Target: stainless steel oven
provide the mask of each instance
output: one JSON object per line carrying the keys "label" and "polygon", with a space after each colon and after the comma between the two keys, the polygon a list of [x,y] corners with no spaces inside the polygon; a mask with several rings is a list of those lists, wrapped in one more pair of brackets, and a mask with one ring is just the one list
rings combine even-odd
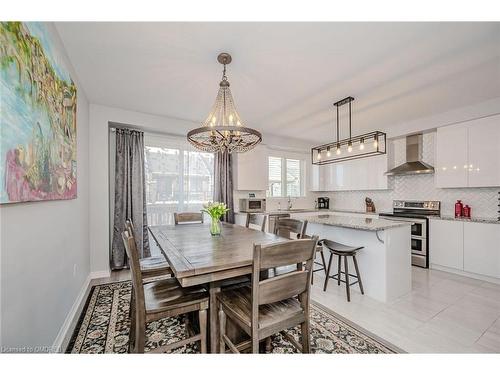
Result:
{"label": "stainless steel oven", "polygon": [[403,201],[397,200],[393,202],[393,213],[383,214],[378,215],[388,220],[411,222],[411,241],[412,265],[428,268],[429,264],[429,233],[428,216],[440,215],[440,201]]}

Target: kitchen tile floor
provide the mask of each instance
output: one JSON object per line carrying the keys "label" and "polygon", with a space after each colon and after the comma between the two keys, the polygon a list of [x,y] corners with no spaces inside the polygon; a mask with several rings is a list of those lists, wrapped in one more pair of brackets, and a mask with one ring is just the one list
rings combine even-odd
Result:
{"label": "kitchen tile floor", "polygon": [[329,283],[327,292],[323,291],[324,276],[319,272],[315,272],[315,280],[312,290],[312,298],[335,311],[348,319],[410,353],[455,353],[459,352],[482,353],[500,353],[500,285],[494,284],[440,271],[412,267],[413,287],[411,292],[390,303],[382,303],[360,294],[357,284],[352,286],[351,302],[347,302],[344,284]]}

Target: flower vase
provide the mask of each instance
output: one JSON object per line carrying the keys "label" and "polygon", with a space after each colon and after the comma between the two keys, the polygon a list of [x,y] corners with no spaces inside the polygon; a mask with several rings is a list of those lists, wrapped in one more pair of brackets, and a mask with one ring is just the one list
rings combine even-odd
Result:
{"label": "flower vase", "polygon": [[214,218],[212,217],[211,219],[210,232],[212,236],[215,236],[220,235],[221,231],[220,218]]}

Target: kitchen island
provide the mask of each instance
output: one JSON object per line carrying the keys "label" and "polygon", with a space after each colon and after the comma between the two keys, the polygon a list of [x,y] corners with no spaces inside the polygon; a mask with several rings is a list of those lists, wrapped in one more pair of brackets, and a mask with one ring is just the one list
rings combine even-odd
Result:
{"label": "kitchen island", "polygon": [[[352,246],[363,246],[364,248],[358,251],[356,258],[358,262],[361,276],[363,283],[365,295],[383,302],[389,302],[411,291],[411,222],[398,222],[375,218],[367,218],[324,214],[304,215],[299,218],[308,220],[307,235],[318,235],[320,239],[324,238]],[[333,260],[331,274],[337,273],[336,260]],[[337,287],[336,283],[330,282],[329,288]],[[352,290],[357,290],[357,284],[352,286]],[[327,262],[330,255],[326,250]],[[353,270],[353,264],[348,267]]]}

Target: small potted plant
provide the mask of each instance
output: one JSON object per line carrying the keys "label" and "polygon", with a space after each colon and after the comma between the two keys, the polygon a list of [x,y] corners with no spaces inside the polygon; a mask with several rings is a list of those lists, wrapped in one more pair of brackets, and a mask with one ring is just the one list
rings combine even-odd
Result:
{"label": "small potted plant", "polygon": [[202,212],[206,212],[211,218],[210,232],[213,236],[220,235],[221,231],[220,220],[225,213],[229,211],[225,203],[217,202],[210,202],[204,206]]}

